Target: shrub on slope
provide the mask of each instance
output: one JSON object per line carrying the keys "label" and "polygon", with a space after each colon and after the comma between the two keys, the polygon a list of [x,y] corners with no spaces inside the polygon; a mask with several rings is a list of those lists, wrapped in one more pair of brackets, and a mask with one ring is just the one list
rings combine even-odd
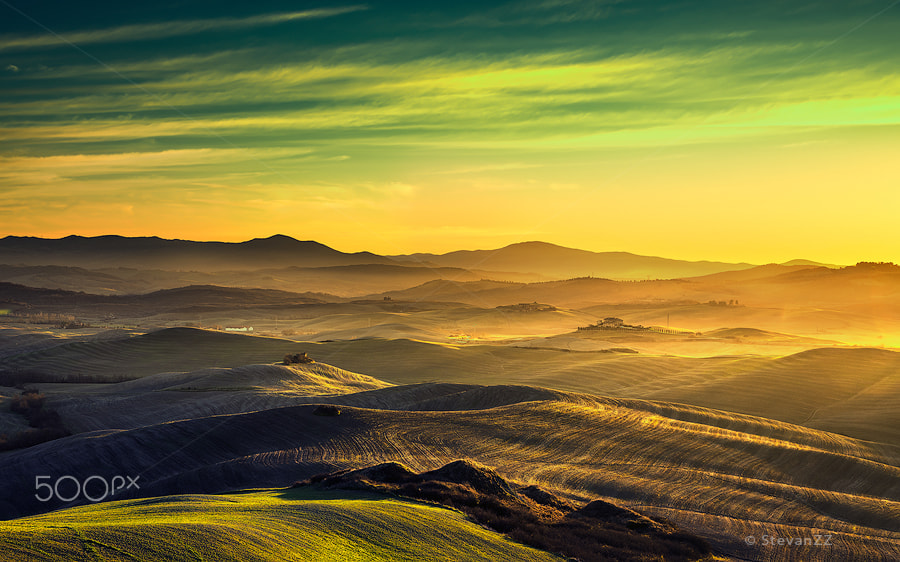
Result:
{"label": "shrub on slope", "polygon": [[535,486],[518,486],[508,482],[491,469],[469,461],[458,460],[432,471],[416,474],[400,463],[386,463],[358,470],[348,470],[316,476],[298,483],[294,487],[316,486],[328,489],[364,490],[391,494],[438,503],[460,510],[478,522],[521,543],[583,561],[703,560],[711,557],[710,546],[700,538],[679,530],[664,520],[649,517],[601,500],[595,500],[580,508]]}
{"label": "shrub on slope", "polygon": [[12,436],[0,435],[0,451],[24,448],[65,436],[70,434],[62,424],[59,414],[55,411],[44,408],[46,397],[42,394],[35,390],[26,390],[13,399],[10,405],[10,410],[25,417],[31,428],[14,434]]}

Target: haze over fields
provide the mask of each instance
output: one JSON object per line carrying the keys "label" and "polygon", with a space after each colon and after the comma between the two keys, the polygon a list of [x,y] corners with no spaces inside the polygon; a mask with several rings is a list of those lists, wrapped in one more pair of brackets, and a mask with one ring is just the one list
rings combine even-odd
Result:
{"label": "haze over fields", "polygon": [[897,54],[900,0],[723,2],[710,0],[324,1],[159,0],[147,3],[0,0],[0,560],[396,560],[763,561],[900,560],[900,165],[900,58]]}
{"label": "haze over fields", "polygon": [[[14,263],[0,267],[0,360],[2,493],[0,535],[9,557],[66,558],[87,539],[101,558],[142,551],[155,560],[173,556],[171,543],[210,557],[345,555],[348,549],[387,559],[414,551],[485,560],[565,555],[591,559],[892,559],[900,554],[900,353],[895,347],[900,267],[886,262],[831,267],[811,262],[766,265],[682,262],[624,254],[595,254],[533,242],[481,253],[422,256],[346,255],[319,244],[281,236],[237,244],[122,238],[0,239],[0,256]],[[440,477],[451,484],[391,484],[395,469],[375,468],[345,485],[280,490],[298,481],[335,482],[315,475],[397,462],[410,472],[433,471],[463,458],[473,468]],[[91,507],[118,474],[141,482]],[[283,539],[294,525],[307,527],[306,512],[323,514],[316,534]],[[423,498],[463,509],[470,522],[416,502]],[[31,490],[38,475],[58,486],[44,502]],[[124,535],[102,521],[131,520],[142,532]],[[651,279],[614,279],[624,267],[643,268]],[[474,492],[498,512],[466,511]],[[456,538],[447,546],[416,530],[425,527]],[[274,527],[260,513],[297,513]],[[786,546],[763,537],[799,537],[801,544]],[[257,546],[225,550],[224,544],[248,540]],[[700,273],[689,277],[664,278],[672,270]],[[559,273],[589,270],[594,273],[567,279]],[[356,522],[351,529],[337,524],[342,517]],[[22,539],[40,528],[39,542]],[[231,491],[268,488],[234,497]],[[562,538],[578,527],[579,539]]]}

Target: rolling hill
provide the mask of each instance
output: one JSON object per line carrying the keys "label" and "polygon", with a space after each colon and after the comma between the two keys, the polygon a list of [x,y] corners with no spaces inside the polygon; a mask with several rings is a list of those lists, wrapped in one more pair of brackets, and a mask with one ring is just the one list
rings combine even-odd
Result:
{"label": "rolling hill", "polygon": [[106,295],[133,295],[187,286],[206,285],[312,292],[326,292],[348,297],[392,290],[399,290],[437,279],[472,281],[487,277],[533,281],[535,276],[525,276],[513,273],[474,272],[458,268],[383,264],[367,264],[314,267],[289,267],[207,272],[197,271],[173,271],[157,269],[115,267],[96,269],[54,265],[0,265],[0,281],[40,288],[57,289]]}
{"label": "rolling hill", "polygon": [[236,310],[252,308],[281,308],[343,301],[333,295],[318,293],[297,293],[268,289],[252,289],[203,285],[173,288],[136,295],[102,295],[62,290],[36,288],[0,282],[0,302],[9,308],[7,312],[21,312],[25,314],[36,312],[67,314],[77,313],[98,318],[111,314],[121,317],[142,317],[170,313],[188,314],[211,310]]}
{"label": "rolling hill", "polygon": [[265,490],[219,495],[183,495],[146,499],[118,501],[74,508],[0,523],[0,560],[14,562],[26,560],[187,560],[258,561],[364,559],[379,561],[439,559],[482,561],[504,560],[559,561],[560,557],[518,544],[465,518],[461,513],[439,507],[362,492],[317,493],[299,490]]}
{"label": "rolling hill", "polygon": [[[127,475],[140,478],[140,490],[122,498],[217,493],[243,488],[281,486],[319,473],[397,460],[418,471],[431,470],[458,458],[468,458],[493,468],[505,478],[539,486],[579,503],[602,498],[649,515],[660,516],[709,541],[717,552],[731,556],[772,556],[776,548],[747,546],[744,536],[801,536],[825,532],[833,537],[832,549],[800,548],[792,551],[796,559],[825,560],[864,556],[871,560],[890,560],[900,555],[900,449],[768,419],[670,403],[612,398],[523,387],[434,385],[390,387],[343,395],[310,397],[310,403],[225,415],[215,415],[150,424],[131,429],[92,431],[0,455],[0,466],[7,477],[0,483],[1,511],[8,518],[73,506],[73,502],[38,502],[32,492],[34,475]],[[317,404],[338,404],[340,415],[316,416]]]}
{"label": "rolling hill", "polygon": [[397,299],[420,300],[441,300],[466,303],[481,306],[492,306],[535,301],[576,308],[599,304],[660,301],[678,301],[737,300],[757,306],[795,307],[800,306],[834,306],[842,308],[855,305],[882,306],[896,306],[900,289],[900,266],[859,264],[836,270],[822,267],[793,266],[769,266],[699,277],[635,282],[625,282],[593,277],[584,277],[537,283],[506,282],[483,280],[468,282],[437,280],[401,291],[386,291],[385,295]]}
{"label": "rolling hill", "polygon": [[[484,253],[392,257],[380,261],[282,237],[230,244],[105,237],[99,239],[25,240],[23,247],[48,256],[72,243],[72,265],[16,265],[0,270],[49,285],[55,279],[99,287],[105,295],[0,283],[0,314],[10,315],[0,331],[0,433],[15,434],[0,458],[0,558],[93,556],[103,558],[253,558],[264,550],[274,557],[299,549],[325,556],[405,557],[415,549],[437,558],[447,553],[438,536],[458,541],[460,559],[546,557],[480,528],[472,529],[458,513],[394,498],[363,496],[355,487],[410,484],[352,480],[349,490],[272,490],[327,472],[339,480],[375,464],[400,463],[421,474],[461,459],[520,487],[539,486],[578,512],[593,505],[668,524],[703,538],[721,558],[760,560],[900,559],[900,353],[884,348],[848,346],[842,342],[889,343],[900,328],[900,267],[880,262],[835,269],[797,260],[788,264],[690,264],[704,274],[684,279],[623,281],[591,277],[535,282],[479,278],[480,272],[501,271],[548,277],[553,269],[605,263],[611,267],[683,267],[624,254],[600,255],[533,242]],[[84,497],[41,502],[33,494],[36,477],[137,477],[142,484],[111,503],[90,506]],[[55,416],[71,434],[27,447],[28,417],[7,407],[25,387],[43,393],[44,414]],[[195,284],[130,295],[114,294],[123,287],[158,284],[187,277],[292,287],[331,286],[333,293]],[[198,325],[256,325],[256,337],[184,327],[144,331],[188,322]],[[674,329],[576,329],[612,315],[630,325],[669,326]],[[826,546],[750,543],[763,537],[829,538]],[[202,247],[209,251],[196,272],[146,268],[185,263]],[[307,351],[315,363],[280,365],[282,356]],[[51,323],[73,312],[96,327]],[[125,252],[149,265],[120,267]],[[230,262],[262,271],[215,269]],[[102,331],[110,319],[121,320],[122,328]],[[410,523],[417,518],[431,526],[424,533]],[[334,538],[347,517],[358,521]],[[292,532],[281,522],[304,526],[304,532]],[[373,292],[347,298],[362,286]]]}
{"label": "rolling hill", "polygon": [[[247,388],[255,385],[235,382],[250,372],[232,371],[245,365],[278,361],[287,353],[306,351],[315,359],[335,366],[343,372],[362,373],[393,384],[441,383],[526,385],[625,398],[664,400],[760,416],[874,441],[900,443],[900,393],[894,392],[900,383],[900,353],[881,349],[851,348],[815,349],[782,357],[750,355],[710,357],[685,357],[603,352],[575,352],[551,348],[523,348],[506,345],[440,345],[408,340],[369,339],[311,343],[264,337],[254,337],[179,327],[132,337],[63,343],[5,358],[7,382],[43,386],[52,383],[129,381],[122,388],[147,389],[163,409],[165,401],[202,403],[198,394],[181,392],[174,397],[158,392],[169,387],[214,386],[245,390],[261,408],[259,393],[265,394],[269,405],[284,405],[282,398],[272,403],[274,392]],[[286,375],[298,377],[298,371],[269,365],[266,371],[276,378]],[[82,396],[81,385],[63,384],[59,390],[73,397]],[[219,383],[197,381],[218,377]]]}

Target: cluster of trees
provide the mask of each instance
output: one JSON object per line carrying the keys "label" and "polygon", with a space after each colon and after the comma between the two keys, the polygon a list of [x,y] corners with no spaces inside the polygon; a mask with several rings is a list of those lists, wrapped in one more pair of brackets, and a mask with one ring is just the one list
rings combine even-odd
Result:
{"label": "cluster of trees", "polygon": [[74,315],[69,314],[45,313],[41,312],[37,313],[15,312],[10,316],[22,319],[25,323],[34,324],[52,324],[57,328],[72,329],[90,327],[90,325],[77,319]]}
{"label": "cluster of trees", "polygon": [[286,365],[297,364],[301,364],[312,363],[315,361],[311,358],[310,358],[306,352],[301,353],[291,354],[286,354],[283,359],[283,363]]}
{"label": "cluster of trees", "polygon": [[46,397],[38,391],[33,389],[27,389],[11,401],[10,410],[14,413],[22,415],[29,423],[30,428],[9,436],[5,434],[0,435],[0,450],[10,450],[28,447],[65,436],[70,434],[63,425],[60,416],[56,411],[45,408]]}
{"label": "cluster of trees", "polygon": [[123,373],[113,374],[98,374],[46,372],[30,369],[12,369],[8,370],[0,370],[0,386],[23,388],[27,384],[50,383],[72,383],[83,384],[106,383],[115,383],[133,380],[140,377],[127,375]]}
{"label": "cluster of trees", "polygon": [[706,304],[713,306],[739,306],[739,301],[735,299],[732,299],[728,301],[721,301],[711,300]]}
{"label": "cluster of trees", "polygon": [[63,329],[73,329],[86,328],[91,326],[86,323],[74,320],[61,322],[55,325],[56,328]]}
{"label": "cluster of trees", "polygon": [[880,270],[889,270],[897,268],[898,266],[892,262],[868,262],[865,261],[856,263],[856,267],[861,268],[873,269]]}

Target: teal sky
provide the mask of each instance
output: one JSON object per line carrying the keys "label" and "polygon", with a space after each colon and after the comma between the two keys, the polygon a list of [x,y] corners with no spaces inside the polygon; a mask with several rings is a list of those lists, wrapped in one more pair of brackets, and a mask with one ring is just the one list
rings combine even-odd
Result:
{"label": "teal sky", "polygon": [[898,260],[900,193],[900,7],[897,2],[682,2],[550,0],[527,2],[159,2],[143,7],[103,1],[79,3],[0,0],[0,225],[0,234],[59,236],[70,234],[158,235],[169,238],[240,240],[280,233],[321,242],[345,251],[369,250],[384,253],[484,248],[537,239],[597,251],[618,250],[680,258],[770,262],[802,257],[836,263],[870,260]]}

